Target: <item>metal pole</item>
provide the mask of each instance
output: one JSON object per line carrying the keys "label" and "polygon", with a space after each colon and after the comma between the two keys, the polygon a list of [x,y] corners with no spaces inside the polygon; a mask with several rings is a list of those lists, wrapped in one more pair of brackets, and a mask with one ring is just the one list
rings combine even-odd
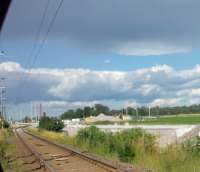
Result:
{"label": "metal pole", "polygon": [[0,110],[2,118],[3,118],[2,103],[2,87],[0,87],[1,91],[0,89]]}
{"label": "metal pole", "polygon": [[137,107],[135,108],[136,112],[136,118],[138,121],[138,112]]}
{"label": "metal pole", "polygon": [[151,115],[151,107],[149,105],[149,119]]}
{"label": "metal pole", "polygon": [[4,85],[6,84],[2,82],[6,80],[5,79],[3,76],[1,79],[0,77],[0,110],[2,118],[4,118],[6,121],[6,106],[5,104],[6,100],[6,87]]}

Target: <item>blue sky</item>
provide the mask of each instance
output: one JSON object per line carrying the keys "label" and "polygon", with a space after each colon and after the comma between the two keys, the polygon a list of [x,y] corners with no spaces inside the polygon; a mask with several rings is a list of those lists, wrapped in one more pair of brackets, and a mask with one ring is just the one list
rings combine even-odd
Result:
{"label": "blue sky", "polygon": [[[142,68],[150,67],[159,64],[166,64],[173,67],[177,69],[184,69],[191,68],[199,64],[199,60],[200,50],[196,49],[189,52],[178,53],[162,55],[139,56],[131,55],[121,55],[116,53],[108,52],[101,52],[90,50],[85,50],[80,48],[72,47],[68,46],[65,41],[59,40],[51,40],[46,42],[44,46],[33,67],[60,68],[85,68],[99,70],[114,70],[129,71],[137,69]],[[34,59],[34,53],[30,55],[32,51],[33,43],[32,41],[18,41],[4,41],[3,50],[7,53],[6,57],[2,57],[2,59],[7,60],[19,62],[22,66],[27,67],[29,64],[27,59]]]}
{"label": "blue sky", "polygon": [[[1,55],[0,68],[1,75],[5,75],[8,79],[7,83],[8,87],[8,104],[13,107],[20,106],[30,110],[30,102],[37,104],[42,102],[47,112],[54,114],[58,114],[66,109],[80,107],[97,103],[103,103],[115,108],[119,108],[130,105],[135,106],[150,105],[169,106],[195,104],[199,104],[200,100],[200,69],[199,64],[200,46],[200,24],[199,20],[200,14],[200,1],[192,0],[170,0],[164,1],[154,0],[150,1],[140,0],[87,0],[83,2],[82,0],[64,0],[53,24],[51,22],[56,13],[56,9],[61,1],[43,0],[39,1],[31,0],[13,0],[2,31],[0,41],[0,50],[5,52],[5,55]],[[41,51],[37,54],[38,49],[42,45]],[[45,39],[44,45],[41,41]],[[48,28],[50,32],[47,36]]]}

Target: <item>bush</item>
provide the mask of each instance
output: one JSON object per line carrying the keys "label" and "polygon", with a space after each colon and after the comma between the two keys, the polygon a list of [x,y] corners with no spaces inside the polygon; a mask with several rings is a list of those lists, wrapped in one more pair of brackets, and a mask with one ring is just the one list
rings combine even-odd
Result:
{"label": "bush", "polygon": [[4,121],[0,121],[0,129],[3,128],[9,128],[10,126],[10,124],[6,121],[2,120]]}
{"label": "bush", "polygon": [[9,128],[10,126],[10,124],[6,121],[4,121],[3,124],[3,128]]}
{"label": "bush", "polygon": [[192,153],[193,156],[199,156],[200,158],[200,138],[198,135],[195,139],[187,141],[185,145],[183,145],[185,150],[186,150]]}
{"label": "bush", "polygon": [[107,133],[102,131],[94,126],[91,127],[82,129],[78,132],[77,137],[76,136],[78,146],[83,146],[89,149],[98,149],[98,151],[102,153],[109,154],[118,155],[119,159],[125,162],[129,162],[133,160],[136,155],[136,149],[138,149],[138,144],[142,144],[141,147],[145,147],[144,151],[147,152],[151,152],[154,150],[155,146],[155,139],[156,138],[151,135],[146,133],[141,129],[136,129],[126,130],[121,132],[115,133]]}
{"label": "bush", "polygon": [[60,131],[64,128],[64,124],[60,119],[47,117],[48,116],[45,116],[41,118],[39,124],[39,128],[46,129],[46,130],[59,132]]}

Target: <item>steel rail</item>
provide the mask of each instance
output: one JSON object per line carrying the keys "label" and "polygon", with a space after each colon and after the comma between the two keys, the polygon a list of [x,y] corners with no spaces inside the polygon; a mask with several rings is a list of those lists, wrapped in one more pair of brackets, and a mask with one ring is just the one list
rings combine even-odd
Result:
{"label": "steel rail", "polygon": [[113,162],[111,162],[107,160],[99,159],[101,158],[90,155],[84,153],[80,151],[69,146],[64,145],[56,143],[57,142],[50,141],[46,139],[39,136],[37,136],[31,133],[24,130],[24,128],[22,128],[23,132],[33,137],[49,144],[53,145],[62,149],[66,151],[68,151],[75,154],[81,158],[86,160],[90,161],[91,164],[93,160],[94,164],[100,164],[104,166],[112,169],[116,171],[117,172],[124,172],[131,171],[126,169],[128,167],[121,166],[123,165],[115,164],[114,166]]}
{"label": "steel rail", "polygon": [[[36,151],[27,144],[23,138],[22,138],[17,130],[17,129],[21,128],[20,127],[16,129],[15,128],[15,132],[17,136],[27,149],[34,155],[36,159],[40,164],[41,167],[43,167],[50,172],[56,172],[56,170],[52,167],[51,166],[51,165],[42,158],[37,151]],[[22,131],[24,132],[23,128]]]}

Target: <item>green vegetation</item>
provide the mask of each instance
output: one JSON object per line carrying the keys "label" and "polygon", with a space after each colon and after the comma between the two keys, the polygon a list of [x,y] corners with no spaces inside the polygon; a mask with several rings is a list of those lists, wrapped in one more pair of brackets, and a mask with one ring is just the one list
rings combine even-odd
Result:
{"label": "green vegetation", "polygon": [[79,108],[75,110],[69,110],[63,113],[61,116],[62,119],[66,119],[79,118],[87,117],[93,115],[91,116],[96,116],[100,114],[101,113],[109,114],[110,112],[109,107],[99,104],[95,104],[95,105],[96,106],[92,107],[87,106],[82,109]]}
{"label": "green vegetation", "polygon": [[42,130],[42,131],[30,129],[28,131],[33,133],[62,144],[66,144],[83,150],[92,153],[103,156],[104,157],[134,164],[135,166],[139,166],[143,168],[149,169],[156,172],[188,172],[192,171],[196,172],[200,171],[200,139],[199,137],[180,145],[173,145],[166,147],[168,148],[161,149],[157,146],[155,138],[153,135],[147,133],[141,129],[136,129],[126,130],[121,132],[115,133],[107,133],[103,132],[96,128],[97,127],[91,126],[93,127],[83,129],[79,131],[76,137],[70,137],[65,134],[61,133],[56,133]]}
{"label": "green vegetation", "polygon": [[155,119],[147,119],[144,121],[142,122],[145,124],[200,124],[200,115],[191,115],[183,116],[179,115],[181,116],[176,116],[162,117]]}
{"label": "green vegetation", "polygon": [[21,171],[21,167],[20,169],[18,162],[14,159],[13,155],[17,154],[16,153],[16,149],[14,144],[10,144],[13,142],[14,136],[14,135],[11,129],[0,129],[0,164],[1,164],[4,171],[6,172],[8,171],[19,172]]}
{"label": "green vegetation", "polygon": [[[169,124],[175,125],[184,124],[200,124],[200,115],[195,115],[190,114],[186,115],[178,115],[162,117],[154,118],[147,118],[143,120],[138,120],[122,121],[117,123],[123,125],[128,122],[129,124],[138,125],[142,124],[146,125],[150,124],[149,125]],[[117,122],[103,121],[99,121],[92,124],[97,125],[104,125],[113,124]]]}
{"label": "green vegetation", "polygon": [[116,156],[122,161],[127,162],[131,162],[137,155],[138,157],[137,150],[139,147],[144,148],[143,152],[148,153],[150,153],[154,151],[155,151],[155,138],[153,135],[147,134],[144,130],[140,129],[136,129],[126,130],[118,133],[112,134],[114,133],[106,133],[93,126],[92,127],[83,129],[79,131],[76,138],[77,144],[80,147],[102,155],[107,155]]}
{"label": "green vegetation", "polygon": [[1,121],[0,122],[0,129],[3,128],[9,128],[10,125],[7,121],[3,120]]}
{"label": "green vegetation", "polygon": [[64,128],[64,123],[59,119],[51,117],[53,118],[51,118],[47,116],[43,116],[40,120],[39,124],[39,128],[46,129],[46,130],[59,132],[60,131]]}
{"label": "green vegetation", "polygon": [[[129,107],[126,109],[114,110],[110,110],[107,106],[99,104],[96,104],[92,107],[87,106],[83,108],[84,109],[79,108],[75,110],[69,110],[63,113],[61,116],[62,119],[85,118],[83,117],[96,116],[100,114],[100,113],[104,113],[108,115],[115,116],[121,116],[122,114],[126,114],[126,113],[133,117],[133,119],[138,120],[142,119],[144,117],[149,115],[149,108],[147,107],[138,107],[137,110],[131,107]],[[194,114],[200,114],[200,105],[193,105],[191,106],[170,107],[152,107],[151,110],[151,115],[159,117],[167,115],[173,116],[181,114],[193,115]],[[137,114],[135,113],[138,112]]]}
{"label": "green vegetation", "polygon": [[32,119],[30,117],[26,116],[21,120],[25,123],[31,123]]}

